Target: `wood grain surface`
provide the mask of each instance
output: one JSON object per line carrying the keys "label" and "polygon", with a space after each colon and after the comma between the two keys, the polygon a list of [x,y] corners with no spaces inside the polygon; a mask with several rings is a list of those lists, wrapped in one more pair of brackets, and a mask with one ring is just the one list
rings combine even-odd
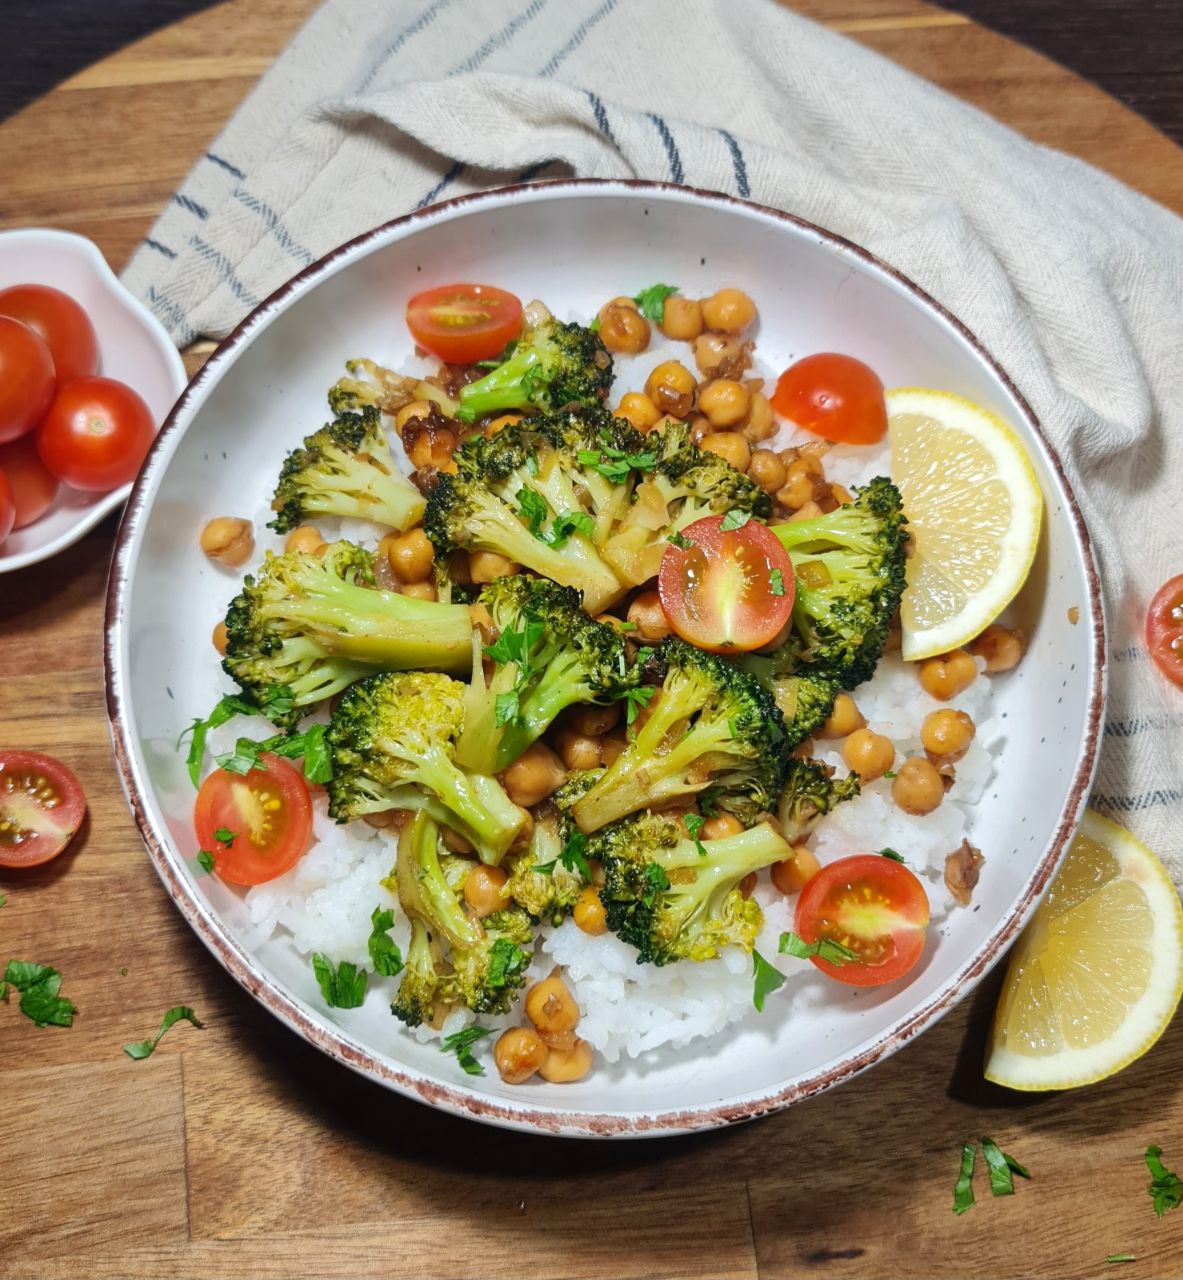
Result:
{"label": "wood grain surface", "polygon": [[[56,965],[80,1011],[72,1029],[36,1029],[12,1004],[0,1006],[0,1277],[38,1277],[718,1277],[1146,1277],[1183,1275],[1183,1213],[1155,1220],[1140,1153],[1153,1141],[1183,1170],[1183,1022],[1177,1021],[1153,1052],[1121,1076],[1076,1094],[1024,1097],[985,1085],[979,1066],[998,976],[914,1045],[844,1088],[757,1124],[687,1139],[609,1145],[549,1140],[481,1128],[391,1095],[335,1066],[263,1013],[218,967],[182,922],[159,886],[127,812],[112,766],[100,668],[100,620],[113,521],[53,561],[0,579],[0,741],[54,752],[78,770],[91,804],[86,828],[59,862],[30,874],[0,873],[0,954]],[[313,5],[311,0],[231,0],[111,56],[0,127],[0,226],[57,225],[92,236],[118,268],[185,173]],[[1183,152],[1096,89],[965,19],[906,0],[804,0],[797,6],[1042,140],[1092,161],[1183,211]],[[980,1173],[978,1207],[956,1219],[950,1205],[961,1142],[988,1134],[1033,1171],[1011,1199],[990,1199]],[[207,1029],[177,1025],[150,1060],[130,1062],[119,1046],[154,1033],[165,1008],[193,1004]],[[1139,1261],[1109,1268],[1105,1256],[1129,1250]]]}

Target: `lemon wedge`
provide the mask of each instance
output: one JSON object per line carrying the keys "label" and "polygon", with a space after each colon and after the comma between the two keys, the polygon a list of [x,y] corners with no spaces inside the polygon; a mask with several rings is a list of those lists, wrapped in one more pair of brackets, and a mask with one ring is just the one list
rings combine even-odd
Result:
{"label": "lemon wedge", "polygon": [[901,492],[913,542],[901,612],[903,658],[916,661],[966,645],[996,619],[1019,591],[1031,568],[1039,541],[1043,504],[1040,488],[1025,448],[1009,425],[979,406],[954,394],[922,388],[903,388],[886,392],[893,479]]}
{"label": "lemon wedge", "polygon": [[1013,1089],[1028,1091],[1070,1088],[1100,1080],[1120,1070],[1148,1050],[1167,1026],[1183,993],[1183,906],[1168,873],[1153,853],[1122,827],[1088,810],[1063,866],[1011,955],[1003,992],[996,1013],[984,1075],[991,1081]]}

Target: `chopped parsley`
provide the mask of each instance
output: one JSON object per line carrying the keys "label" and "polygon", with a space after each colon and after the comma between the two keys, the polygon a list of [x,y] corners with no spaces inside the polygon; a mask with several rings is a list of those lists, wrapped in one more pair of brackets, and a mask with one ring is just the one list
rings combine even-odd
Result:
{"label": "chopped parsley", "polygon": [[541,538],[543,529],[550,515],[550,509],[544,498],[534,490],[523,486],[515,495],[521,515],[534,537]]}
{"label": "chopped parsley", "polygon": [[965,1143],[962,1148],[960,1170],[953,1192],[953,1212],[959,1216],[973,1207],[975,1203],[972,1182],[976,1157],[976,1146],[972,1143]]}
{"label": "chopped parsley", "polygon": [[1014,1191],[1013,1174],[1026,1179],[1030,1178],[1030,1172],[1012,1157],[1000,1150],[996,1143],[986,1137],[981,1137],[981,1144],[983,1157],[989,1170],[991,1191],[994,1196],[1013,1195]]}
{"label": "chopped parsley", "polygon": [[632,298],[637,305],[642,315],[652,322],[658,324],[662,323],[664,316],[664,303],[668,297],[678,292],[678,287],[659,283],[644,289]]}
{"label": "chopped parsley", "polygon": [[228,848],[233,846],[233,842],[239,833],[233,832],[224,826],[220,826],[213,832],[214,839]]}
{"label": "chopped parsley", "polygon": [[1132,1262],[1136,1261],[1136,1257],[1132,1252],[1122,1253],[1107,1255],[1105,1261],[1110,1264]]}
{"label": "chopped parsley", "polygon": [[404,965],[400,950],[388,932],[394,925],[394,910],[376,907],[371,915],[372,931],[368,941],[368,950],[375,972],[382,976],[395,976],[402,971]]}
{"label": "chopped parsley", "polygon": [[1156,1145],[1151,1145],[1145,1151],[1144,1158],[1151,1175],[1151,1180],[1148,1189],[1156,1214],[1160,1219],[1168,1211],[1178,1207],[1183,1199],[1183,1184],[1177,1174],[1165,1168],[1161,1161],[1161,1148]]}
{"label": "chopped parsley", "polygon": [[201,849],[196,856],[196,860],[199,865],[206,874],[213,873],[215,866],[215,859],[213,854],[209,850]]}
{"label": "chopped parsley", "polygon": [[238,715],[256,715],[260,709],[252,703],[239,695],[224,695],[205,719],[197,718],[178,738],[177,745],[178,751],[186,736],[191,735],[187,761],[188,771],[194,787],[200,786],[200,772],[204,754],[206,740],[209,730],[218,727]]}
{"label": "chopped parsley", "polygon": [[802,959],[807,959],[816,957],[838,965],[859,960],[857,953],[850,948],[828,937],[822,937],[808,944],[795,932],[789,931],[781,934],[777,951]]}
{"label": "chopped parsley", "polygon": [[757,1011],[763,1012],[766,997],[784,985],[786,977],[770,963],[757,951],[753,949],[753,1004]]}
{"label": "chopped parsley", "polygon": [[0,893],[0,908],[3,908],[7,901],[7,895]]}
{"label": "chopped parsley", "polygon": [[495,941],[489,955],[489,965],[487,973],[487,986],[493,991],[502,990],[507,986],[510,978],[524,970],[529,962],[529,957],[520,946],[507,938],[501,937]]}
{"label": "chopped parsley", "polygon": [[60,996],[61,976],[56,969],[36,963],[12,959],[8,962],[3,973],[0,997],[7,1002],[9,986],[20,992],[19,1010],[40,1027],[53,1026],[70,1027],[77,1008],[71,1000]]}
{"label": "chopped parsley", "polygon": [[737,509],[732,509],[725,514],[720,527],[722,532],[734,531],[744,527],[752,518],[750,513]]}
{"label": "chopped parsley", "polygon": [[123,1052],[134,1060],[140,1060],[151,1056],[168,1030],[179,1021],[186,1020],[198,1029],[203,1029],[204,1025],[198,1018],[193,1009],[187,1006],[175,1006],[167,1011],[155,1036],[139,1042],[134,1042],[123,1045]]}
{"label": "chopped parsley", "polygon": [[783,597],[786,593],[785,583],[782,570],[775,567],[770,570],[770,592],[775,597]]}
{"label": "chopped parsley", "polygon": [[698,794],[698,807],[702,814],[708,817],[719,817],[717,802],[721,789],[718,785],[711,785]]}
{"label": "chopped parsley", "polygon": [[683,821],[694,843],[699,856],[706,858],[707,850],[699,837],[706,820],[698,814],[691,813],[684,815]]}
{"label": "chopped parsley", "polygon": [[366,990],[367,974],[364,969],[358,969],[352,962],[342,961],[337,967],[322,953],[314,952],[311,958],[313,970],[324,999],[329,1007],[346,1009],[361,1007]]}
{"label": "chopped parsley", "polygon": [[645,868],[645,873],[646,888],[642,896],[642,901],[647,908],[651,908],[655,903],[659,893],[669,889],[670,882],[666,873],[660,865],[654,862],[649,862]]}
{"label": "chopped parsley", "polygon": [[600,449],[577,451],[578,463],[597,472],[613,483],[621,484],[626,482],[632,471],[649,472],[656,467],[656,453],[649,451],[628,453],[612,446],[605,440]]}
{"label": "chopped parsley", "polygon": [[621,690],[616,696],[617,700],[625,701],[626,727],[631,727],[642,709],[647,708],[656,691],[656,686],[643,685],[629,687]]}
{"label": "chopped parsley", "polygon": [[322,723],[311,724],[305,731],[281,734],[259,741],[243,737],[238,738],[233,751],[216,757],[217,766],[229,772],[244,775],[257,768],[265,768],[260,755],[269,752],[287,758],[303,758],[303,772],[309,781],[324,783],[332,779],[332,762],[326,739],[326,726]]}
{"label": "chopped parsley", "polygon": [[882,775],[884,779],[889,780],[894,779],[897,775],[896,771],[891,770],[887,770]]}
{"label": "chopped parsley", "polygon": [[676,531],[668,536],[667,541],[680,549],[685,550],[691,549],[697,545],[692,539],[688,538],[681,532]]}
{"label": "chopped parsley", "polygon": [[518,669],[514,687],[496,695],[494,704],[496,727],[517,722],[519,718],[521,693],[531,677],[530,655],[545,631],[545,622],[527,612],[519,629],[507,628],[501,632],[494,643],[484,648],[483,653],[499,665],[516,664]]}
{"label": "chopped parsley", "polygon": [[484,1075],[484,1070],[471,1051],[473,1043],[493,1033],[490,1029],[475,1024],[460,1031],[444,1037],[441,1043],[441,1051],[454,1053],[458,1063],[464,1072],[470,1075]]}
{"label": "chopped parsley", "polygon": [[536,872],[544,874],[552,874],[556,865],[560,864],[569,871],[578,873],[585,884],[592,882],[591,869],[586,857],[587,837],[583,832],[577,830],[571,834],[557,858],[548,863],[535,865],[531,869]]}
{"label": "chopped parsley", "polygon": [[590,538],[594,530],[594,518],[586,512],[568,512],[555,517],[549,530],[540,535],[542,540],[554,549],[561,548],[572,535],[577,533],[586,538]]}
{"label": "chopped parsley", "polygon": [[900,854],[892,848],[885,847],[879,851],[879,855],[899,863],[904,864],[904,859]]}

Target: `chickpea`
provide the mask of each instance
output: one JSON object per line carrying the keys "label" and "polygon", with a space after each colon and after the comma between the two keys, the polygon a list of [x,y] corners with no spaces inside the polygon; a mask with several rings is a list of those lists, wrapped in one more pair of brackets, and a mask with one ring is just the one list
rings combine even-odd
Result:
{"label": "chickpea", "polygon": [[402,594],[410,598],[428,601],[433,601],[437,599],[437,591],[433,582],[425,582],[404,583],[401,590]]}
{"label": "chickpea", "polygon": [[600,745],[597,739],[579,734],[567,727],[557,732],[555,744],[559,755],[565,767],[570,770],[586,770],[599,767],[602,762],[602,754]]}
{"label": "chickpea", "polygon": [[422,528],[415,528],[392,538],[386,546],[386,555],[392,571],[402,583],[424,582],[431,576],[434,565],[434,550]]}
{"label": "chickpea", "polygon": [[523,808],[528,808],[540,802],[555,791],[566,779],[566,771],[557,755],[541,742],[535,742],[512,764],[500,775],[504,786],[512,801]]}
{"label": "chickpea", "polygon": [[440,826],[440,836],[445,846],[453,853],[464,855],[473,854],[475,850],[471,842],[460,833],[445,825]]}
{"label": "chickpea", "polygon": [[597,888],[593,885],[588,885],[583,888],[573,910],[573,916],[576,926],[587,934],[595,936],[601,935],[607,931],[606,913]]}
{"label": "chickpea", "polygon": [[695,444],[701,446],[704,440],[713,432],[708,420],[703,415],[693,415],[689,420],[691,440]]}
{"label": "chickpea", "polygon": [[225,656],[228,645],[228,634],[226,625],[224,621],[219,621],[215,626],[212,633],[212,642],[215,649],[220,655]]}
{"label": "chickpea", "polygon": [[791,514],[788,518],[788,523],[804,520],[813,519],[820,515],[824,514],[821,508],[817,502],[811,500],[802,507]]}
{"label": "chickpea", "polygon": [[787,468],[775,452],[765,449],[758,449],[752,455],[747,472],[753,481],[769,494],[773,494],[783,487],[787,478]]}
{"label": "chickpea", "polygon": [[907,813],[919,816],[933,811],[940,805],[945,790],[944,782],[936,767],[928,760],[922,757],[914,757],[906,760],[892,782],[892,797],[898,807]]}
{"label": "chickpea", "polygon": [[574,1049],[579,1039],[574,1030],[557,1033],[538,1032],[539,1037],[548,1050],[556,1050],[562,1052],[569,1052]]}
{"label": "chickpea", "polygon": [[733,379],[721,378],[709,383],[699,391],[698,406],[714,428],[734,427],[748,416],[751,404],[751,392],[744,384]]}
{"label": "chickpea", "polygon": [[998,624],[992,624],[970,646],[970,653],[985,661],[987,674],[995,674],[1013,669],[1025,654],[1026,642],[1023,634],[1017,630],[1008,629]]}
{"label": "chickpea", "polygon": [[678,361],[668,360],[657,365],[650,374],[645,385],[645,392],[661,412],[680,418],[686,418],[692,410],[696,381],[691,371]]}
{"label": "chickpea", "polygon": [[704,322],[707,328],[734,335],[742,335],[756,320],[756,307],[751,298],[741,290],[725,287],[704,300],[701,305]]}
{"label": "chickpea", "polygon": [[693,343],[695,363],[701,374],[706,378],[720,376],[724,369],[729,374],[735,374],[747,365],[743,345],[739,339],[719,333],[702,333]]}
{"label": "chickpea", "polygon": [[627,748],[628,743],[623,734],[609,734],[602,739],[601,746],[601,753],[604,766],[610,767]]}
{"label": "chickpea", "polygon": [[569,1051],[550,1050],[545,1061],[539,1068],[539,1074],[547,1081],[553,1083],[564,1083],[573,1082],[583,1078],[591,1068],[593,1058],[591,1046],[585,1041],[577,1039],[574,1048]]}
{"label": "chickpea", "polygon": [[404,820],[403,814],[407,811],[393,809],[364,815],[362,820],[369,826],[375,829],[381,830],[401,827]]}
{"label": "chickpea", "polygon": [[799,509],[811,501],[816,502],[829,491],[824,481],[821,464],[813,457],[800,457],[789,463],[785,483],[777,494],[777,499],[782,505],[791,510]]}
{"label": "chickpea", "polygon": [[397,411],[394,422],[395,429],[400,438],[408,422],[413,419],[428,419],[431,412],[431,403],[425,400],[416,400],[410,402]]}
{"label": "chickpea", "polygon": [[844,486],[833,484],[830,487],[830,495],[833,502],[838,506],[844,506],[853,503],[853,496]]}
{"label": "chickpea", "polygon": [[604,706],[592,705],[582,705],[569,708],[565,715],[565,722],[568,727],[578,734],[589,737],[598,737],[606,733],[616,725],[620,718],[620,705],[618,701]]}
{"label": "chickpea", "polygon": [[507,1029],[496,1041],[493,1052],[495,1064],[502,1079],[509,1084],[523,1083],[542,1068],[548,1059],[549,1051],[533,1028],[524,1026]]}
{"label": "chickpea", "polygon": [[617,299],[603,306],[598,313],[600,339],[610,352],[621,354],[638,354],[648,347],[650,340],[650,328],[648,320],[640,313],[633,299]]}
{"label": "chickpea", "polygon": [[792,854],[789,858],[775,864],[771,869],[771,878],[775,887],[787,896],[799,893],[808,882],[820,869],[820,864],[814,853],[805,846],[794,846]]}
{"label": "chickpea", "polygon": [[236,568],[245,563],[254,550],[253,530],[249,521],[240,518],[223,516],[212,519],[203,528],[200,538],[200,547],[210,559],[224,567]]}
{"label": "chickpea", "polygon": [[692,341],[702,333],[704,324],[701,306],[698,301],[675,294],[666,298],[663,305],[663,316],[660,327],[667,336],[675,340]]}
{"label": "chickpea", "polygon": [[526,1014],[530,1021],[539,1031],[554,1034],[574,1029],[579,1020],[580,1010],[570,990],[557,972],[526,989],[524,1006]]}
{"label": "chickpea", "polygon": [[744,829],[742,822],[732,814],[723,813],[716,816],[710,817],[705,820],[700,830],[700,838],[704,840],[720,839],[740,834]]}
{"label": "chickpea", "polygon": [[843,758],[851,772],[857,773],[864,784],[880,777],[891,768],[895,758],[895,747],[889,739],[868,729],[857,729],[845,739],[843,746]]}
{"label": "chickpea", "polygon": [[970,686],[977,677],[978,671],[974,658],[962,648],[950,653],[925,660],[920,663],[918,674],[921,686],[933,697],[943,701],[953,698]]}
{"label": "chickpea", "polygon": [[408,457],[416,470],[431,468],[439,470],[446,469],[452,461],[452,455],[456,442],[456,438],[450,429],[430,426],[425,430],[412,433],[408,431],[405,443]]}
{"label": "chickpea", "polygon": [[707,435],[701,443],[700,447],[719,456],[733,468],[742,473],[747,471],[751,458],[750,447],[746,439],[738,432],[722,431]]}
{"label": "chickpea", "polygon": [[649,590],[638,595],[629,606],[627,620],[635,624],[637,638],[650,643],[660,641],[670,634],[671,629],[662,609],[657,590]]}
{"label": "chickpea", "polygon": [[851,696],[846,693],[838,693],[828,718],[817,732],[817,736],[825,738],[844,738],[855,731],[866,727],[866,721]]}
{"label": "chickpea", "polygon": [[657,424],[661,415],[656,405],[647,395],[637,392],[629,392],[623,396],[615,413],[617,417],[626,418],[638,431],[647,432]]}
{"label": "chickpea", "polygon": [[971,717],[963,711],[943,708],[929,714],[923,722],[920,737],[927,756],[935,764],[952,764],[964,757],[975,735],[975,726]]}
{"label": "chickpea", "polygon": [[739,883],[738,887],[744,899],[750,898],[756,886],[758,880],[757,873],[753,871],[744,876]]}
{"label": "chickpea", "polygon": [[477,865],[468,874],[464,882],[464,900],[478,918],[484,918],[504,908],[506,904],[502,891],[507,879],[507,873],[503,868]]}
{"label": "chickpea", "polygon": [[777,427],[771,404],[765,395],[758,391],[752,393],[749,412],[742,428],[745,436],[752,441],[763,441],[776,434]]}
{"label": "chickpea", "polygon": [[497,553],[489,551],[474,551],[469,553],[469,573],[473,584],[487,584],[520,572],[520,567],[515,562]]}
{"label": "chickpea", "polygon": [[311,525],[300,525],[289,533],[285,540],[284,547],[285,552],[299,551],[309,554],[317,554],[325,542],[316,527]]}

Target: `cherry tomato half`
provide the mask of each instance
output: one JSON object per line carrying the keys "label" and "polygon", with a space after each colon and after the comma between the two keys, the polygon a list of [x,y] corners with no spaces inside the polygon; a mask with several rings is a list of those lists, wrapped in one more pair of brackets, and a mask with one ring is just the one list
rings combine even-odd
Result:
{"label": "cherry tomato half", "polygon": [[0,314],[20,321],[36,332],[49,347],[59,385],[75,378],[97,374],[99,367],[99,346],[94,326],[84,309],[64,292],[48,286],[28,284],[13,286],[0,291]]}
{"label": "cherry tomato half", "polygon": [[790,619],[795,595],[792,562],[778,539],[763,523],[751,519],[737,528],[725,529],[726,516],[710,516],[691,523],[664,551],[658,577],[658,590],[663,612],[672,629],[692,645],[715,652],[751,651],[772,642]]}
{"label": "cherry tomato half", "polygon": [[474,284],[454,284],[426,290],[412,297],[407,305],[406,320],[413,337],[419,346],[447,363],[470,363],[498,356],[509,342],[519,335],[522,323],[522,306],[517,296],[493,286]]}
{"label": "cherry tomato half", "polygon": [[796,907],[795,929],[807,943],[826,936],[854,950],[861,959],[839,964],[816,956],[811,962],[829,976],[852,986],[876,986],[898,979],[911,970],[922,954],[930,906],[922,883],[906,866],[877,854],[863,854],[844,858],[824,866],[803,888]]}
{"label": "cherry tomato half", "polygon": [[12,441],[32,430],[43,417],[53,397],[55,382],[54,366],[49,347],[38,334],[20,321],[0,315],[0,444]]}
{"label": "cherry tomato half", "polygon": [[38,865],[54,858],[66,847],[79,828],[86,810],[86,801],[80,782],[72,770],[53,757],[34,751],[0,749],[0,866],[16,868]]}
{"label": "cherry tomato half", "polygon": [[887,431],[887,418],[883,384],[871,368],[853,357],[834,353],[822,353],[807,357],[790,366],[780,377],[771,402],[776,411],[810,432],[832,441],[855,444],[871,444],[882,440]]}
{"label": "cherry tomato half", "polygon": [[[45,466],[38,453],[35,437],[30,435],[6,445],[0,445],[0,470],[8,477],[15,506],[15,520],[12,528],[20,529],[39,519],[50,506],[58,490],[59,482]],[[0,517],[0,528],[4,523]]]}
{"label": "cherry tomato half", "polygon": [[37,445],[41,460],[56,477],[75,488],[90,491],[109,491],[135,479],[156,431],[151,411],[140,395],[124,383],[100,376],[75,379],[60,388],[38,430]]}
{"label": "cherry tomato half", "polygon": [[[259,757],[263,765],[242,776],[219,768],[203,781],[195,803],[194,820],[199,847],[214,856],[214,873],[226,882],[249,887],[266,882],[288,871],[308,849],[312,832],[312,809],[309,789],[301,773],[283,758],[267,753]],[[216,833],[231,835],[219,841]]]}
{"label": "cherry tomato half", "polygon": [[14,492],[5,472],[0,469],[0,544],[2,544],[14,527],[16,515],[16,505]]}
{"label": "cherry tomato half", "polygon": [[1183,688],[1183,573],[1167,582],[1155,595],[1148,610],[1146,629],[1147,644],[1152,657],[1164,677]]}

